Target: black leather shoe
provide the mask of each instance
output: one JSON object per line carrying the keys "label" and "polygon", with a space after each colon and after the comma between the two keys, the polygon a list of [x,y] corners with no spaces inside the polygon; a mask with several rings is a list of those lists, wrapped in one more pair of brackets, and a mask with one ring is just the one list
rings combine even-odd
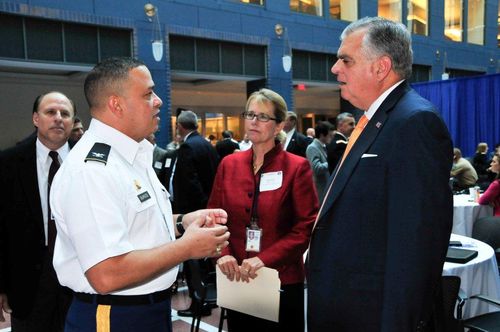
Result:
{"label": "black leather shoe", "polygon": [[[190,307],[184,310],[178,310],[177,313],[178,316],[187,317],[192,317],[196,314],[196,310],[194,310],[193,306],[190,306]],[[211,308],[205,305],[202,309],[201,312],[201,316],[203,317],[212,315],[211,314]]]}

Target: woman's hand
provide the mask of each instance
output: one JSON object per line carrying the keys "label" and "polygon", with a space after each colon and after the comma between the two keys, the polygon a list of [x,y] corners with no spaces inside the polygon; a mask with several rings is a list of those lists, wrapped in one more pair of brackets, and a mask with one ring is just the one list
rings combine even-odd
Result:
{"label": "woman's hand", "polygon": [[217,264],[219,267],[222,273],[232,282],[235,278],[238,282],[241,278],[240,269],[237,262],[237,261],[234,257],[230,255],[227,255],[222,257],[217,260]]}
{"label": "woman's hand", "polygon": [[243,260],[241,265],[240,268],[240,272],[242,281],[249,282],[249,278],[253,279],[257,277],[256,271],[261,268],[265,266],[261,259],[258,257],[254,257],[247,259]]}

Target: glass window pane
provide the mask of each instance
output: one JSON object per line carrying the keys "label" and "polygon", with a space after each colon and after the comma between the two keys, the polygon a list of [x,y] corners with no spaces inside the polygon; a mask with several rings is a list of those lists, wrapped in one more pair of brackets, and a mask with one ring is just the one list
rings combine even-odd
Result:
{"label": "glass window pane", "polygon": [[131,56],[131,34],[129,30],[115,29],[104,28],[100,28],[99,31],[100,44],[101,60],[111,57],[116,56]]}
{"label": "glass window pane", "polygon": [[326,81],[327,79],[327,70],[326,72],[327,63],[326,65],[327,58],[325,54],[315,53],[310,53],[311,74],[311,78],[312,80],[321,81]]}
{"label": "glass window pane", "polygon": [[237,140],[238,141],[242,140],[242,138],[240,134],[240,116],[237,115],[233,116],[228,115],[227,118],[227,129],[233,132],[233,139]]}
{"label": "glass window pane", "polygon": [[408,0],[408,9],[407,24],[408,28],[411,33],[416,34],[427,36],[428,34],[428,0]]}
{"label": "glass window pane", "polygon": [[265,47],[260,46],[256,46],[244,45],[244,51],[245,75],[265,76],[266,56],[266,51]]}
{"label": "glass window pane", "polygon": [[98,62],[97,27],[73,24],[65,24],[64,27],[66,62],[83,63],[94,64]]}
{"label": "glass window pane", "polygon": [[447,39],[458,42],[462,41],[462,15],[463,7],[462,0],[445,0],[445,16],[444,20],[445,26],[444,34]]}
{"label": "glass window pane", "polygon": [[485,5],[484,0],[468,0],[468,9],[467,32],[467,41],[474,44],[483,45],[484,43],[484,17]]}
{"label": "glass window pane", "polygon": [[379,0],[378,3],[378,16],[397,22],[401,22],[402,16],[402,9],[401,0]]}
{"label": "glass window pane", "polygon": [[221,43],[221,49],[222,73],[233,74],[243,74],[242,51],[242,47],[240,44],[230,43]]}
{"label": "glass window pane", "polygon": [[245,3],[260,5],[264,5],[264,0],[240,0],[240,2]]}
{"label": "glass window pane", "polygon": [[334,19],[338,19],[348,21],[353,21],[357,20],[358,16],[358,9],[357,7],[358,1],[348,0],[329,0],[329,8],[330,18]]}
{"label": "glass window pane", "polygon": [[195,63],[194,54],[195,44],[194,39],[190,38],[181,37],[181,36],[170,35],[169,39],[170,47],[170,62],[172,70],[182,70],[195,71]]}
{"label": "glass window pane", "polygon": [[25,21],[26,27],[27,50],[29,59],[57,61],[63,61],[62,32],[62,26],[60,22],[27,18]]}
{"label": "glass window pane", "polygon": [[322,5],[322,0],[290,0],[290,9],[293,11],[319,16],[323,16]]}
{"label": "glass window pane", "polygon": [[293,78],[296,79],[309,79],[309,60],[308,53],[304,52],[296,51],[294,49],[292,58]]}
{"label": "glass window pane", "polygon": [[0,12],[0,39],[4,45],[9,45],[6,47],[0,47],[0,57],[20,58],[24,58],[23,26],[21,17],[9,15],[1,14]]}
{"label": "glass window pane", "polygon": [[223,114],[221,113],[205,113],[205,126],[204,130],[205,134],[205,137],[212,135],[218,139],[222,139],[221,134],[224,129],[224,123]]}
{"label": "glass window pane", "polygon": [[213,72],[217,73],[220,72],[219,59],[219,43],[215,41],[200,39],[196,40],[196,57],[197,71],[208,72]]}

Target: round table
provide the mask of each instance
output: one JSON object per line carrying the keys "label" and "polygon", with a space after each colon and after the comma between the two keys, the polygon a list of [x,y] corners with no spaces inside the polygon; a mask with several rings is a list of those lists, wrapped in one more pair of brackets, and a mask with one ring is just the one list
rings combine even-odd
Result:
{"label": "round table", "polygon": [[[500,280],[497,263],[493,249],[488,245],[478,240],[456,234],[452,234],[450,240],[455,241],[459,241],[463,244],[462,248],[478,251],[478,256],[472,260],[464,264],[445,262],[443,269],[443,275],[454,275],[461,277],[461,290],[468,296],[480,294],[486,295],[494,299],[500,299]],[[500,311],[500,308],[478,300],[467,301],[463,309],[463,318],[473,317],[485,313],[495,311]]]}
{"label": "round table", "polygon": [[470,201],[470,195],[454,195],[454,200],[453,223],[452,233],[462,235],[468,236],[472,236],[472,231],[474,222],[479,218],[493,215],[493,210],[491,206],[487,205],[480,205],[474,201]]}

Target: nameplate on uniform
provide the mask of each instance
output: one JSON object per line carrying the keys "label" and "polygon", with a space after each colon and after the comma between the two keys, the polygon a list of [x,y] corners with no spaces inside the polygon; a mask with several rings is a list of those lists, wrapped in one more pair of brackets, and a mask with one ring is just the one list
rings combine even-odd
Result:
{"label": "nameplate on uniform", "polygon": [[103,163],[106,165],[110,150],[111,146],[107,144],[103,143],[95,143],[85,159],[85,162],[90,161],[95,161]]}
{"label": "nameplate on uniform", "polygon": [[137,195],[137,196],[139,199],[141,203],[142,203],[151,198],[151,197],[147,191],[144,192]]}

